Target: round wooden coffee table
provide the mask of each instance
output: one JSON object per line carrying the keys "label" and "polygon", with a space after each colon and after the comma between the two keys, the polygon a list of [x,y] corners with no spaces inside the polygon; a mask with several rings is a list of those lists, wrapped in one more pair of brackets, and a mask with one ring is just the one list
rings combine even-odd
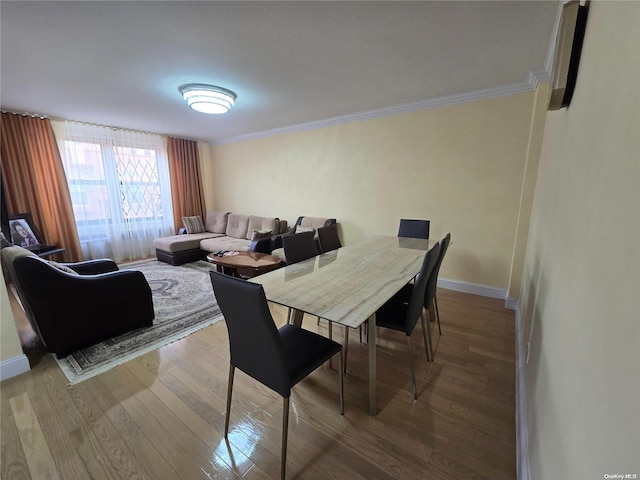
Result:
{"label": "round wooden coffee table", "polygon": [[207,260],[216,265],[218,271],[233,276],[244,278],[251,278],[278,268],[282,261],[279,257],[263,253],[246,251],[240,251],[235,254],[218,256],[213,253],[207,254]]}

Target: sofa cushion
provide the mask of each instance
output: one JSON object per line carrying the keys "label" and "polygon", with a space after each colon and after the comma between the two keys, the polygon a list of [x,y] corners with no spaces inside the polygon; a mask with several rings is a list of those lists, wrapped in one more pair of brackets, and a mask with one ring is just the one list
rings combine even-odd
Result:
{"label": "sofa cushion", "polygon": [[232,237],[242,239],[247,239],[247,235],[250,215],[246,215],[232,214],[232,213],[228,215],[227,226],[225,232],[226,235]]}
{"label": "sofa cushion", "polygon": [[208,211],[206,216],[205,225],[205,230],[213,233],[224,234],[226,231],[229,212]]}
{"label": "sofa cushion", "polygon": [[205,231],[205,227],[201,217],[199,216],[183,216],[182,220],[188,234],[201,233]]}
{"label": "sofa cushion", "polygon": [[279,258],[284,262],[286,263],[286,257],[284,252],[284,248],[280,248],[273,250],[270,254]]}
{"label": "sofa cushion", "polygon": [[249,250],[250,240],[228,236],[222,236],[214,238],[206,239],[200,242],[200,249],[209,252],[214,252],[223,250],[232,251],[232,250],[239,251],[245,251]]}
{"label": "sofa cushion", "polygon": [[200,247],[200,241],[204,239],[219,236],[222,234],[216,234],[209,232],[202,232],[204,233],[192,234],[176,235],[158,238],[154,239],[153,244],[156,249],[170,252],[174,252],[186,250],[197,249]]}
{"label": "sofa cushion", "polygon": [[255,216],[251,215],[249,219],[248,229],[245,238],[249,240],[251,239],[254,230],[270,230],[273,232],[279,232],[280,226],[280,220],[276,217],[267,217]]}

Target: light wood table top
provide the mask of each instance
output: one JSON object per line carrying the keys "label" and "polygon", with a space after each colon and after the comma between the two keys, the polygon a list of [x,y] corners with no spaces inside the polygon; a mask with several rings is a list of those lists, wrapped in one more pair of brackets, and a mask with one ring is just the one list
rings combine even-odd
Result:
{"label": "light wood table top", "polygon": [[370,413],[377,413],[375,387],[375,312],[419,272],[426,252],[434,242],[422,239],[376,236],[322,255],[267,273],[250,281],[263,284],[267,300],[356,329],[369,319],[369,385]]}
{"label": "light wood table top", "polygon": [[363,323],[419,272],[425,254],[430,244],[428,240],[419,239],[377,236],[262,275],[252,281],[263,285],[268,300],[356,329]]}

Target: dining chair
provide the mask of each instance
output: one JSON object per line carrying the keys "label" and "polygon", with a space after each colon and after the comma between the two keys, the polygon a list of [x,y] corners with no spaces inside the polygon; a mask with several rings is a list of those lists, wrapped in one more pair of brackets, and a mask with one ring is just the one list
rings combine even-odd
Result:
{"label": "dining chair", "polygon": [[283,236],[282,239],[286,262],[289,265],[299,262],[318,255],[320,253],[318,250],[314,239],[315,235],[315,231],[305,232]]}
{"label": "dining chair", "polygon": [[397,236],[402,237],[418,238],[429,239],[429,234],[430,222],[431,221],[427,220],[401,219]]}
{"label": "dining chair", "polygon": [[228,383],[224,437],[228,438],[229,423],[235,368],[237,368],[283,397],[282,447],[281,452],[281,479],[285,479],[290,390],[299,382],[336,354],[340,354],[339,382],[340,386],[340,412],[344,415],[344,399],[342,357],[342,345],[313,332],[292,325],[286,324],[278,329],[273,321],[262,285],[231,277],[212,270],[210,276],[215,296],[227,326],[230,346],[230,363]]}
{"label": "dining chair", "polygon": [[[437,284],[440,268],[450,243],[451,238],[451,234],[447,233],[444,238],[440,242],[440,250],[437,262],[436,263],[427,285],[427,290],[426,295],[425,308],[429,309],[432,304],[434,308],[438,326],[439,334],[442,334],[437,298]],[[434,321],[434,319],[430,317],[430,321]],[[431,299],[430,303],[426,303],[430,299]],[[433,349],[432,354],[433,356]]]}
{"label": "dining chair", "polygon": [[338,233],[337,224],[332,225],[318,228],[317,232],[319,239],[320,247],[323,253],[341,248],[342,246]]}
{"label": "dining chair", "polygon": [[[402,219],[401,218],[397,237],[429,239],[430,220]],[[360,341],[362,344],[362,326],[359,333],[360,337]],[[409,288],[414,284],[412,283],[408,285]],[[426,357],[429,357],[428,353]]]}
{"label": "dining chair", "polygon": [[[414,399],[417,399],[417,390],[411,345],[411,336],[419,319],[423,319],[422,312],[428,280],[438,258],[440,250],[440,244],[436,243],[426,254],[420,271],[411,285],[411,293],[407,301],[393,297],[382,306],[376,313],[376,326],[387,328],[405,333],[407,340],[408,351]],[[424,340],[426,346],[428,332],[423,321],[422,325]]]}
{"label": "dining chair", "polygon": [[[305,232],[283,236],[282,240],[287,266],[316,256],[320,253],[315,242],[315,231],[311,230]],[[288,313],[289,323],[292,323],[292,311],[290,307]]]}
{"label": "dining chair", "polygon": [[[338,249],[342,247],[337,228],[337,224],[332,224],[332,225],[321,227],[317,229],[321,251],[324,253]],[[345,373],[346,373],[346,369],[348,352],[349,326],[344,326],[344,360],[343,364]],[[332,338],[332,322],[328,322],[329,334],[329,338]],[[318,318],[318,326],[320,323],[320,318]]]}

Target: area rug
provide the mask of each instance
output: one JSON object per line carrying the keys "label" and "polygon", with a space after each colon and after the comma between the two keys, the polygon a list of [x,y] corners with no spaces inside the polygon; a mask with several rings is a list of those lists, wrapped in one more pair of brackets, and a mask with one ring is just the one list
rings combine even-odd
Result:
{"label": "area rug", "polygon": [[120,270],[139,270],[144,274],[151,288],[155,315],[153,326],[139,329],[78,351],[62,359],[57,359],[58,363],[72,385],[99,374],[143,354],[173,342],[222,319],[221,313],[215,300],[209,276],[212,265],[203,261],[174,266],[155,260],[147,260],[139,262],[122,264]]}

